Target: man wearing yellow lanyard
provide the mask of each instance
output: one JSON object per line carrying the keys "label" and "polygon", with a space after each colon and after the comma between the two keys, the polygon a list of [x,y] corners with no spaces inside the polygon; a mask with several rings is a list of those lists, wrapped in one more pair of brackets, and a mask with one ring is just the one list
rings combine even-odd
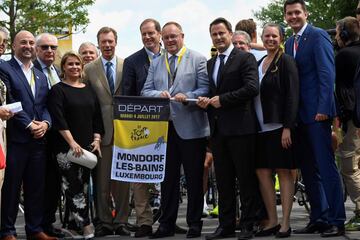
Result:
{"label": "man wearing yellow lanyard", "polygon": [[184,45],[184,34],[180,25],[175,22],[167,22],[162,29],[162,37],[166,53],[151,62],[146,81],[142,92],[142,96],[170,98],[170,117],[168,135],[167,156],[166,160],[165,179],[161,186],[161,208],[162,214],[159,220],[160,226],[150,238],[162,238],[175,235],[175,224],[177,216],[179,203],[179,180],[181,163],[183,166],[187,184],[188,202],[187,214],[186,218],[189,228],[186,238],[198,237],[201,235],[202,223],[201,218],[203,206],[203,191],[202,180],[204,160],[206,149],[206,137],[209,136],[209,127],[206,113],[197,106],[196,103],[188,101],[190,99],[196,99],[200,96],[208,94],[208,88],[209,84],[207,76],[206,65],[206,58],[198,53],[188,49]]}

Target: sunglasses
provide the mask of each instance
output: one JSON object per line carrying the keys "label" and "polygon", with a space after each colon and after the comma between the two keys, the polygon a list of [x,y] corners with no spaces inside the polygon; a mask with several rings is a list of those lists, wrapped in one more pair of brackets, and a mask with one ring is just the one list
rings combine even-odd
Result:
{"label": "sunglasses", "polygon": [[59,47],[58,46],[50,45],[41,45],[40,48],[44,51],[49,49],[50,48],[52,49],[50,50],[55,50]]}

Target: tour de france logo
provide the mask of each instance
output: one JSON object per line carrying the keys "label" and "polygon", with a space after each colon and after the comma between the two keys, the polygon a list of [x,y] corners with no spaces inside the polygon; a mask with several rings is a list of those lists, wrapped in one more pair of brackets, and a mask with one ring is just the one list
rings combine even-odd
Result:
{"label": "tour de france logo", "polygon": [[147,139],[148,138],[150,134],[150,130],[146,127],[142,127],[141,125],[138,125],[137,128],[133,129],[131,133],[131,140],[134,141],[138,141],[143,139]]}

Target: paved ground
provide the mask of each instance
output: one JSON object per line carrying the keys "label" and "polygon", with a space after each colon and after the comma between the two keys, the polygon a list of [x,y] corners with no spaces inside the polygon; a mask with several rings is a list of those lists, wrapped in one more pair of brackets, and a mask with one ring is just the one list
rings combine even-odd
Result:
{"label": "paved ground", "polygon": [[[303,206],[299,206],[295,201],[292,213],[292,220],[291,224],[293,229],[299,228],[305,226],[308,220],[308,216]],[[204,239],[204,236],[214,231],[218,223],[216,219],[209,217],[204,219],[204,224],[202,233],[202,237],[199,239]],[[25,239],[24,228],[24,219],[23,215],[19,210],[18,220],[16,226],[18,233],[18,239]],[[181,227],[186,227],[185,215],[186,209],[186,204],[181,204],[179,212],[178,223]],[[313,240],[320,239],[325,240],[317,234],[312,234],[308,235],[292,235],[291,239],[300,239],[298,240],[306,239]],[[342,237],[330,238],[335,240],[340,239],[360,239],[360,231],[358,232],[348,232],[346,236]],[[347,217],[349,220],[353,215],[352,210],[354,205],[348,200],[346,203]],[[128,237],[110,236],[112,237],[97,238],[100,239],[135,239],[132,237]],[[185,235],[177,235],[167,239],[185,239]],[[274,239],[274,237],[263,237],[259,239],[265,240],[270,239]],[[134,217],[130,217],[130,222],[134,222]],[[154,230],[156,230],[158,224],[154,224]],[[281,211],[278,205],[279,214],[281,214]]]}

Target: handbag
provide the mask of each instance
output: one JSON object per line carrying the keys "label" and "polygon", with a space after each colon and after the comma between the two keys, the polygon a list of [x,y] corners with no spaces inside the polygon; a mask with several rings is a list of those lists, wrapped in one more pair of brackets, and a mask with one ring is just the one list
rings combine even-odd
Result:
{"label": "handbag", "polygon": [[66,157],[69,161],[80,165],[86,167],[90,169],[92,169],[96,166],[97,162],[97,156],[91,152],[84,149],[82,149],[83,154],[78,157],[75,156],[73,150],[71,149],[70,148],[66,155]]}

